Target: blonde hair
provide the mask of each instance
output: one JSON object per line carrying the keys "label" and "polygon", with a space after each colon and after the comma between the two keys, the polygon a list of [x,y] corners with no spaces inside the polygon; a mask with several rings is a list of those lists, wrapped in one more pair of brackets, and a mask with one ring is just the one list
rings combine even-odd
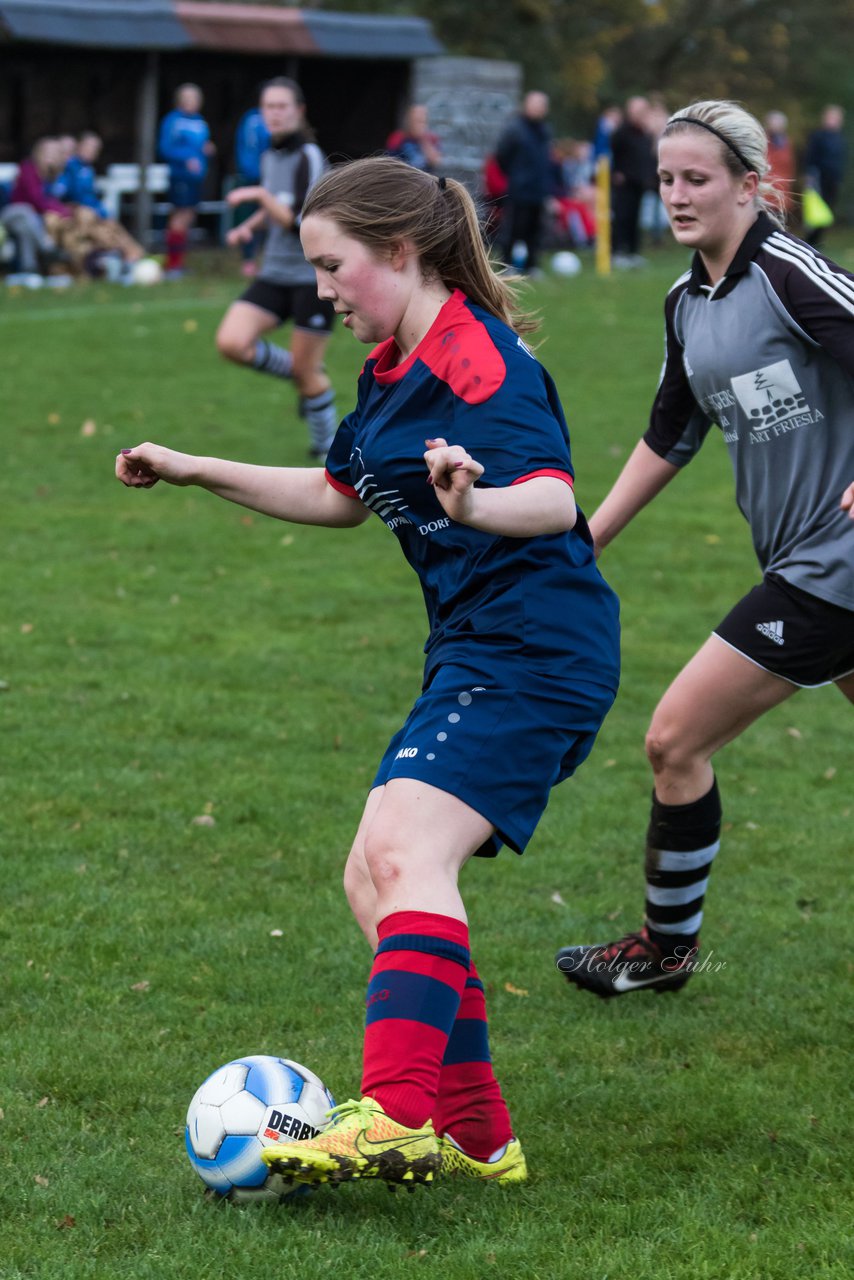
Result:
{"label": "blonde hair", "polygon": [[693,127],[699,127],[705,132],[717,137],[721,159],[734,178],[742,178],[746,172],[754,172],[758,175],[759,183],[754,203],[780,227],[784,226],[785,208],[784,194],[770,179],[767,133],[759,120],[737,103],[723,100],[707,100],[694,103],[678,111],[669,117],[663,136],[686,132]]}
{"label": "blonde hair", "polygon": [[531,317],[519,309],[514,288],[494,270],[486,251],[474,202],[464,186],[453,179],[438,178],[392,157],[372,157],[333,167],[313,185],[303,206],[301,218],[319,214],[335,221],[344,233],[363,243],[379,256],[387,254],[393,246],[407,240],[415,247],[425,279],[438,278],[450,289],[459,289],[473,302],[520,333],[531,333],[537,326]]}

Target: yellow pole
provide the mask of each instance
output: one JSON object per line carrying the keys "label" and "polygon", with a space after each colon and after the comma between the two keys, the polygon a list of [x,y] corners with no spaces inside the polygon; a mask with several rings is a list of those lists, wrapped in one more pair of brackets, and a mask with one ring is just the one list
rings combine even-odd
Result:
{"label": "yellow pole", "polygon": [[609,275],[611,271],[611,210],[610,187],[610,162],[608,157],[604,155],[599,157],[596,168],[596,202],[595,206],[596,230],[595,264],[597,275]]}

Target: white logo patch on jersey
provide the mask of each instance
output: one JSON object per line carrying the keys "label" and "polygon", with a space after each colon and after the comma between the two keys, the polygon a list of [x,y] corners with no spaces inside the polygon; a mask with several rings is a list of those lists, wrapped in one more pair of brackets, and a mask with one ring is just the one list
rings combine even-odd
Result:
{"label": "white logo patch on jersey", "polygon": [[731,379],[732,389],[748,419],[751,430],[760,431],[774,427],[790,418],[810,413],[806,400],[788,358],[775,363]]}

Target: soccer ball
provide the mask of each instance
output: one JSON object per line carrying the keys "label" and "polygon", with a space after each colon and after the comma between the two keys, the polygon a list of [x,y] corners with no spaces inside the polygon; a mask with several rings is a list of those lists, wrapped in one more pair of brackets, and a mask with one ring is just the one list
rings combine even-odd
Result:
{"label": "soccer ball", "polygon": [[300,1140],[314,1136],[328,1123],[326,1112],[335,1105],[331,1094],[317,1075],[292,1060],[255,1054],[225,1064],[206,1079],[194,1095],[187,1111],[185,1141],[190,1163],[209,1189],[234,1201],[281,1200],[290,1189],[261,1162],[261,1151],[268,1145],[284,1139]]}
{"label": "soccer ball", "polygon": [[568,277],[577,275],[582,269],[582,264],[578,255],[571,251],[565,250],[554,254],[551,261],[552,270],[558,275]]}
{"label": "soccer ball", "polygon": [[131,277],[132,283],[139,285],[152,285],[162,282],[163,272],[160,264],[156,259],[148,257],[139,260],[132,264],[132,272]]}

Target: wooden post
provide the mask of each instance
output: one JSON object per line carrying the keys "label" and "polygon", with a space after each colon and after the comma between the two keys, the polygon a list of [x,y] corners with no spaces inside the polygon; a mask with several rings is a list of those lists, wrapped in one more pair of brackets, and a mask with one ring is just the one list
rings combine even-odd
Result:
{"label": "wooden post", "polygon": [[141,81],[138,88],[136,119],[136,162],[139,166],[140,184],[136,197],[134,219],[134,233],[137,240],[148,248],[151,236],[152,208],[152,194],[148,188],[148,167],[154,162],[156,149],[159,70],[159,54],[155,51],[148,51]]}

